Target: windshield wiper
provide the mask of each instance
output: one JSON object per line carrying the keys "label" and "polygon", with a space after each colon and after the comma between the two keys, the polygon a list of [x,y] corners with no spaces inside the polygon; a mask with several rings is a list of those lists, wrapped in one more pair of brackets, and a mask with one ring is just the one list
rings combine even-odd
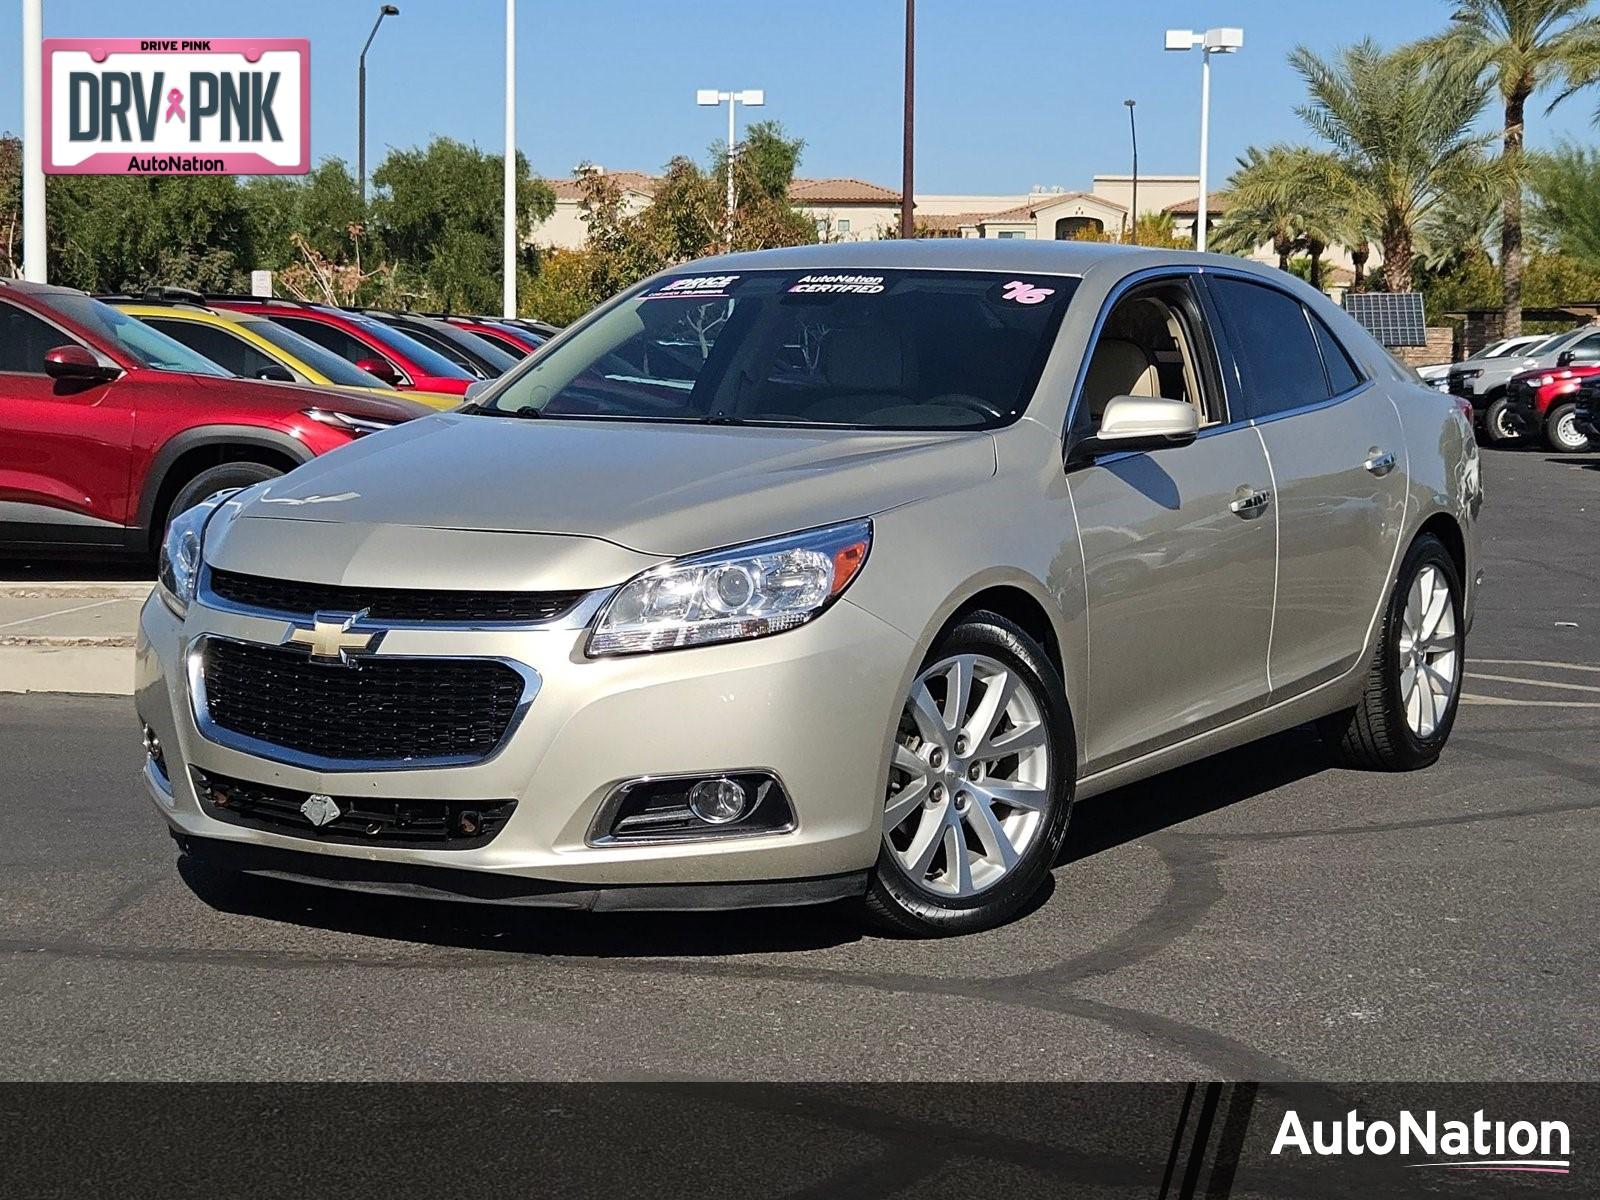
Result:
{"label": "windshield wiper", "polygon": [[543,416],[540,410],[529,407],[514,409],[503,409],[487,406],[473,402],[469,402],[460,407],[457,411],[469,415],[480,415],[492,417],[527,418],[539,418]]}

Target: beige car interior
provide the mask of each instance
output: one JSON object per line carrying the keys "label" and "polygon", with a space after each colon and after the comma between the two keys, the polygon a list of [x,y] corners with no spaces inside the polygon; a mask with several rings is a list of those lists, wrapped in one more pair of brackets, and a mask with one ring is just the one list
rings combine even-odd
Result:
{"label": "beige car interior", "polygon": [[1083,396],[1093,428],[1098,427],[1106,404],[1115,396],[1161,397],[1181,401],[1195,407],[1201,428],[1220,419],[1208,409],[1189,326],[1173,303],[1158,293],[1146,292],[1123,298],[1105,321],[1086,373]]}

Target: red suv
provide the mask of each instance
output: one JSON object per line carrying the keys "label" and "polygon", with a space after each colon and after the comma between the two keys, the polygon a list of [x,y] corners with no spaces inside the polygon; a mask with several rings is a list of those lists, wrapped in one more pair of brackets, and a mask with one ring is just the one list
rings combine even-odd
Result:
{"label": "red suv", "polygon": [[77,290],[0,279],[0,544],[15,550],[72,547],[149,552],[169,518],[216,491],[268,479],[365,434],[432,411],[404,398],[237,379],[166,335]]}
{"label": "red suv", "polygon": [[427,315],[446,321],[494,344],[520,359],[534,352],[548,340],[548,335],[537,332],[525,325],[513,324],[501,318],[432,313]]}
{"label": "red suv", "polygon": [[364,314],[291,300],[239,297],[210,297],[205,302],[211,306],[249,312],[266,317],[319,344],[397,388],[463,395],[476,378],[445,356],[402,331]]}
{"label": "red suv", "polygon": [[1500,424],[1494,432],[1515,437],[1541,436],[1549,448],[1557,452],[1575,453],[1591,449],[1591,440],[1577,420],[1578,392],[1583,380],[1600,375],[1600,364],[1568,362],[1554,368],[1524,372],[1513,377],[1506,386],[1504,403],[1499,410],[1491,409]]}

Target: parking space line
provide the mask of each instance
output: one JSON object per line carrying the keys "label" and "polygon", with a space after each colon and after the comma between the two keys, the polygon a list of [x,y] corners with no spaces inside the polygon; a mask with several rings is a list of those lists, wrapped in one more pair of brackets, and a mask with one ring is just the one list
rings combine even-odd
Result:
{"label": "parking space line", "polygon": [[1570,709],[1583,708],[1600,708],[1600,701],[1530,700],[1493,697],[1464,693],[1460,696],[1463,704],[1547,707],[1554,707]]}
{"label": "parking space line", "polygon": [[1470,657],[1469,664],[1484,664],[1502,666],[1524,666],[1600,673],[1600,666],[1545,660],[1518,660]]}
{"label": "parking space line", "polygon": [[119,602],[120,598],[112,598],[68,608],[1,623],[0,629],[10,628],[101,607]]}
{"label": "parking space line", "polygon": [[1466,673],[1468,678],[1498,682],[1503,682],[1563,690],[1572,690],[1596,693],[1600,693],[1600,686],[1578,684],[1555,681],[1532,679],[1469,671]]}

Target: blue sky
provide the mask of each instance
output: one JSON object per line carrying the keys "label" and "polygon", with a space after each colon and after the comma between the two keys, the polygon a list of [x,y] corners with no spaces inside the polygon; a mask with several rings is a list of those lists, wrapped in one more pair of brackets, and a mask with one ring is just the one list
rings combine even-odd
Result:
{"label": "blue sky", "polygon": [[[1284,58],[1298,41],[1326,52],[1368,33],[1386,44],[1409,39],[1441,25],[1452,7],[1446,0],[1121,0],[1108,5],[1077,0],[920,0],[919,11],[917,190],[940,192],[1011,192],[1036,184],[1087,188],[1092,173],[1127,170],[1126,97],[1139,101],[1142,173],[1195,171],[1200,56],[1163,53],[1163,28],[1236,24],[1246,29],[1246,49],[1214,66],[1212,173],[1224,177],[1245,145],[1304,137],[1293,109],[1304,92]],[[893,0],[519,0],[519,146],[543,175],[563,175],[585,158],[612,168],[656,169],[675,152],[697,154],[722,135],[725,117],[692,103],[696,87],[765,88],[770,116],[807,140],[802,175],[857,176],[895,187],[899,177],[900,68],[903,4]],[[502,135],[503,7],[499,0],[400,0],[401,16],[386,20],[368,60],[368,158],[442,134],[497,149]],[[345,0],[44,0],[47,37],[308,36],[312,44],[313,157],[355,157],[356,58],[379,5]],[[0,130],[20,127],[18,0],[0,0]],[[1545,145],[1562,135],[1591,141],[1597,96],[1572,99],[1551,118],[1537,116],[1530,141]]]}

